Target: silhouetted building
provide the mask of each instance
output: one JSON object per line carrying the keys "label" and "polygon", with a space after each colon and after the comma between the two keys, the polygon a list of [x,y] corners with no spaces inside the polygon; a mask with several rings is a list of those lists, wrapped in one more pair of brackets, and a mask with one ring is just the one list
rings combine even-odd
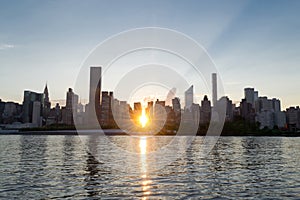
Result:
{"label": "silhouetted building", "polygon": [[167,114],[165,108],[165,101],[161,101],[158,99],[157,99],[154,106],[154,115],[155,125],[162,126],[162,125],[165,121],[167,117]]}
{"label": "silhouetted building", "polygon": [[[49,93],[48,88],[46,83],[44,90],[44,99],[43,104],[44,102],[43,113],[43,117],[45,120],[46,121],[48,120],[46,119],[48,119],[51,108],[51,103],[49,99]],[[44,123],[46,124],[46,122]]]}
{"label": "silhouetted building", "polygon": [[92,127],[95,127],[100,119],[101,111],[100,112],[101,106],[101,86],[102,76],[101,78],[102,68],[100,67],[90,67],[90,78],[89,97],[89,102],[86,106],[86,124],[87,124]]}
{"label": "silhouetted building", "polygon": [[100,105],[101,86],[101,74],[102,68],[100,67],[90,67],[90,85],[89,100],[89,104],[96,106]]}
{"label": "silhouetted building", "polygon": [[114,125],[112,110],[113,94],[113,92],[102,91],[102,98],[101,107],[100,112],[101,110],[100,121],[100,125],[103,127],[110,127]]}
{"label": "silhouetted building", "polygon": [[174,125],[175,121],[175,114],[171,106],[165,106],[165,108],[167,116],[166,124],[167,126],[171,126]]}
{"label": "silhouetted building", "polygon": [[266,128],[273,129],[274,125],[275,125],[274,122],[274,112],[273,112],[269,110],[264,110],[260,112],[257,115],[257,120],[260,124],[260,129]]}
{"label": "silhouetted building", "polygon": [[285,128],[286,126],[286,116],[285,112],[280,111],[276,111],[274,114],[274,124],[279,128]]}
{"label": "silhouetted building", "polygon": [[61,110],[58,102],[55,107],[50,110],[48,119],[47,120],[47,125],[56,124],[60,123],[62,120],[62,115]]}
{"label": "silhouetted building", "polygon": [[300,129],[300,110],[299,106],[295,107],[291,107],[286,110],[287,124],[290,131],[295,131],[299,129]]}
{"label": "silhouetted building", "polygon": [[274,112],[278,112],[281,111],[281,103],[279,99],[273,98],[272,101],[272,107],[274,111]]}
{"label": "silhouetted building", "polygon": [[130,119],[130,105],[125,101],[120,101],[119,106],[120,119],[124,121],[124,123],[128,123]]}
{"label": "silhouetted building", "polygon": [[152,101],[148,102],[147,105],[146,110],[145,110],[151,124],[152,119],[153,121],[154,113],[154,109],[153,105],[154,107],[154,102]]}
{"label": "silhouetted building", "polygon": [[242,99],[241,103],[240,104],[240,113],[242,117],[243,118],[247,121],[252,122],[254,122],[255,118],[255,113],[253,107],[252,109],[252,104],[247,102],[246,99]]}
{"label": "silhouetted building", "polygon": [[16,122],[20,122],[21,120],[22,107],[20,104],[13,102],[0,102],[0,115],[1,113],[0,119],[1,119],[0,123],[6,124],[10,124]]}
{"label": "silhouetted building", "polygon": [[191,111],[191,107],[194,101],[193,86],[193,85],[185,91],[185,110],[187,110]]}
{"label": "silhouetted building", "polygon": [[0,124],[3,123],[2,118],[2,117],[4,110],[5,106],[5,102],[3,102],[0,98]]}
{"label": "silhouetted building", "polygon": [[217,75],[216,73],[212,73],[212,91],[213,95],[212,93],[213,106],[217,106],[216,105],[218,99],[217,94]]}
{"label": "silhouetted building", "polygon": [[73,125],[74,123],[74,118],[75,118],[77,114],[78,104],[78,95],[75,94],[71,88],[69,88],[66,97],[66,106],[64,110],[63,108],[63,114],[62,112],[63,118],[63,123],[69,125]]}
{"label": "silhouetted building", "polygon": [[207,96],[205,95],[202,101],[201,100],[200,116],[200,122],[201,124],[208,123],[210,122],[211,118],[211,111],[212,107],[211,106],[211,102],[209,101]]}
{"label": "silhouetted building", "polygon": [[258,99],[259,96],[258,91],[254,91],[254,105],[255,103]]}
{"label": "silhouetted building", "polygon": [[[37,117],[40,116],[41,119],[43,109],[44,95],[45,94],[28,91],[24,91],[23,109],[22,113],[23,112],[22,118],[24,123],[36,123],[41,124],[42,119],[38,120]],[[36,114],[34,115],[33,116],[33,111]],[[34,102],[38,102],[36,103],[34,105]],[[34,120],[33,118],[34,116]]]}
{"label": "silhouetted building", "polygon": [[246,102],[251,104],[253,108],[254,106],[255,93],[254,88],[246,88],[244,89],[245,97]]}
{"label": "silhouetted building", "polygon": [[136,117],[139,117],[142,113],[142,106],[140,102],[135,102],[134,105],[134,113]]}
{"label": "silhouetted building", "polygon": [[174,114],[174,118],[176,119],[174,119],[176,123],[180,123],[181,119],[181,108],[180,99],[178,97],[174,97],[176,98],[172,99],[172,103]]}
{"label": "silhouetted building", "polygon": [[200,108],[199,104],[197,104],[193,103],[191,109],[192,116],[192,120],[194,124],[194,125],[199,126],[200,120]]}
{"label": "silhouetted building", "polygon": [[225,102],[224,104],[226,107],[226,116],[225,120],[228,121],[233,121],[233,105],[231,100],[226,96],[227,97],[223,97],[219,100],[221,100]]}
{"label": "silhouetted building", "polygon": [[41,110],[42,106],[41,102],[37,101],[34,101],[33,103],[32,118],[32,124],[34,124],[38,127],[40,127],[42,125],[42,121]]}

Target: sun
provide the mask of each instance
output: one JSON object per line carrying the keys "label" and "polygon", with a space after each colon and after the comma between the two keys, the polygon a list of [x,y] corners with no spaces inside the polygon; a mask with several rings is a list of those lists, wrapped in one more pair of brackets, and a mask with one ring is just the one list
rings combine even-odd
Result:
{"label": "sun", "polygon": [[145,127],[148,122],[148,118],[145,113],[145,110],[142,110],[142,113],[140,117],[139,116],[139,121],[142,127]]}

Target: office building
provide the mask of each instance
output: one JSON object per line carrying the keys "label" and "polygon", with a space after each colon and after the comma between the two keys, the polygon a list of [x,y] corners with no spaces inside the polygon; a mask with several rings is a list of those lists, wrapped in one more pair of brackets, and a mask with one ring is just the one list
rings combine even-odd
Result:
{"label": "office building", "polygon": [[43,112],[43,118],[47,121],[51,108],[51,103],[49,99],[49,93],[48,88],[46,83],[44,90],[43,95],[44,93],[44,98],[43,105],[44,103]]}
{"label": "office building", "polygon": [[176,98],[172,99],[172,106],[174,113],[174,119],[176,123],[180,123],[181,117],[181,108],[180,99],[178,97],[174,97]]}
{"label": "office building", "polygon": [[254,106],[254,100],[256,95],[255,94],[254,88],[245,88],[244,90],[244,94],[246,102],[252,104],[250,105]]}
{"label": "office building", "polygon": [[89,104],[92,105],[96,106],[100,105],[101,86],[101,74],[102,68],[100,67],[90,67],[90,83],[89,100]]}
{"label": "office building", "polygon": [[[42,116],[44,98],[44,94],[42,93],[38,93],[30,91],[24,91],[23,107],[22,111],[23,113],[22,118],[24,123],[32,123],[37,121],[37,112],[38,112],[37,108],[40,107],[40,116]],[[35,116],[34,114],[35,119],[33,121],[33,110],[35,107]],[[38,102],[41,104],[36,103],[34,107],[34,102]]]}
{"label": "office building", "polygon": [[102,97],[100,113],[101,113],[100,118],[100,123],[101,127],[106,128],[106,127],[110,127],[114,126],[113,114],[112,113],[113,99],[113,92],[103,91],[102,93]]}
{"label": "office building", "polygon": [[100,67],[90,67],[90,78],[89,97],[89,102],[86,106],[86,117],[85,121],[86,125],[90,126],[91,127],[96,127],[99,123],[101,113],[100,109],[101,109],[100,103],[101,105],[101,86],[102,76],[101,78],[102,68]]}
{"label": "office building", "polygon": [[211,111],[212,107],[211,106],[211,102],[209,101],[207,96],[205,95],[202,101],[201,100],[200,116],[200,123],[202,124],[209,123],[211,119]]}
{"label": "office building", "polygon": [[223,97],[219,100],[222,101],[224,101],[224,105],[223,103],[222,105],[226,106],[226,115],[225,120],[228,121],[233,121],[234,111],[233,107],[232,100],[231,100],[226,96],[227,97]]}
{"label": "office building", "polygon": [[194,102],[193,85],[185,91],[185,110],[191,111],[191,107]]}
{"label": "office building", "polygon": [[291,107],[286,110],[286,116],[288,129],[291,131],[298,131],[296,130],[300,129],[300,110],[299,106],[295,107]]}
{"label": "office building", "polygon": [[32,124],[37,127],[40,127],[42,124],[42,118],[41,114],[42,106],[41,102],[37,101],[35,101],[33,102],[32,117]]}
{"label": "office building", "polygon": [[281,110],[281,103],[279,99],[273,98],[272,101],[272,107],[275,113],[276,112],[280,112]]}
{"label": "office building", "polygon": [[217,90],[217,75],[216,73],[212,73],[212,94],[213,106],[217,106],[216,105],[218,99]]}
{"label": "office building", "polygon": [[76,95],[70,87],[66,95],[66,106],[63,110],[63,123],[67,124],[68,125],[73,125],[74,123],[74,119],[75,119],[77,115],[78,105],[78,98],[79,100],[77,93]]}

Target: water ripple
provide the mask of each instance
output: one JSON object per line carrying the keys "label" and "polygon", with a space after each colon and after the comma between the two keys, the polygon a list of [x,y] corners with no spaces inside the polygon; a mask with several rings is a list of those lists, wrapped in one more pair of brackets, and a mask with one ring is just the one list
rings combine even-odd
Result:
{"label": "water ripple", "polygon": [[[0,136],[0,199],[7,199],[107,199],[231,199],[300,199],[300,183],[299,160],[300,138],[242,137],[231,137],[221,138],[207,157],[201,157],[201,146],[203,138],[197,137],[183,155],[167,165],[162,169],[155,171],[148,171],[149,162],[163,162],[163,157],[158,160],[148,160],[146,153],[138,165],[134,165],[135,169],[127,172],[125,163],[130,162],[127,157],[108,164],[94,158],[95,152],[100,155],[109,155],[111,159],[118,159],[117,152],[104,144],[93,141],[92,146],[97,150],[91,154],[84,144],[91,139],[87,136],[82,140],[75,136]],[[120,137],[116,136],[109,139],[121,147],[134,151],[138,145],[129,137]],[[156,137],[154,142],[149,139],[146,151],[153,151],[168,142],[171,138],[165,137]],[[112,163],[125,167],[124,171],[117,171]]]}

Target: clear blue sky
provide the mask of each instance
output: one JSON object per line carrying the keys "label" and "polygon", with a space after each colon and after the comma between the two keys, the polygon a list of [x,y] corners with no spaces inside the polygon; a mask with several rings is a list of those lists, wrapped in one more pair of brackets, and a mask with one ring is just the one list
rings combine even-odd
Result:
{"label": "clear blue sky", "polygon": [[147,1],[139,0],[134,1],[110,0],[105,1],[53,0],[49,1],[29,0],[20,1],[0,0],[0,98],[5,101],[9,100],[22,102],[24,88],[41,92],[47,80],[51,100],[64,99],[68,87],[73,87],[82,61],[95,46],[108,37],[121,31],[139,27],[154,26],[169,28],[185,33],[204,46],[215,62],[223,80],[226,94],[235,101],[239,101],[243,96],[243,88],[247,86],[255,87],[263,95],[280,98],[284,107],[300,104],[300,72],[300,1],[294,0],[274,0],[230,1],[166,0]]}

